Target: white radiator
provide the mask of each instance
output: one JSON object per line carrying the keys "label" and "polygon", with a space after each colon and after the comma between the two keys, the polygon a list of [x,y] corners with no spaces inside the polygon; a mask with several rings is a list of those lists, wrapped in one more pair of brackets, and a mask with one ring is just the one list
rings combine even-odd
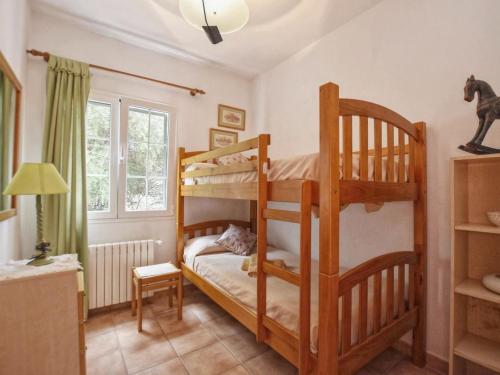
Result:
{"label": "white radiator", "polygon": [[92,309],[126,302],[131,300],[131,271],[132,267],[144,266],[154,264],[154,240],[141,240],[139,241],[133,241],[92,245],[89,246],[88,268],[88,276],[89,308]]}

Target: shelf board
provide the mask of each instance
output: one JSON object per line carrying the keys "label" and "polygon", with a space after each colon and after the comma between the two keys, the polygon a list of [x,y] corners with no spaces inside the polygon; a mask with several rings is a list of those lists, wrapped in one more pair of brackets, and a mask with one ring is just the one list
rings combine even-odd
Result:
{"label": "shelf board", "polygon": [[474,232],[488,233],[493,234],[500,234],[500,227],[493,226],[491,225],[469,224],[458,224],[456,225],[455,226],[455,230]]}
{"label": "shelf board", "polygon": [[481,281],[472,279],[467,279],[462,282],[457,286],[455,288],[455,292],[464,295],[476,298],[495,303],[500,304],[500,295],[490,291],[482,285]]}
{"label": "shelf board", "polygon": [[468,333],[459,341],[455,347],[454,352],[457,355],[470,361],[497,372],[500,372],[500,343],[485,339],[476,335]]}

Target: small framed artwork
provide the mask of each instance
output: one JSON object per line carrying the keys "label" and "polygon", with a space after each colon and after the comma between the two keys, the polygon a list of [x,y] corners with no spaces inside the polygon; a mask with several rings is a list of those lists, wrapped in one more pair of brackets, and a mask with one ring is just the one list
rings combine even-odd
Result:
{"label": "small framed artwork", "polygon": [[223,127],[239,130],[245,130],[245,118],[246,112],[245,110],[220,104],[219,103],[218,120],[218,126]]}
{"label": "small framed artwork", "polygon": [[216,149],[229,146],[238,143],[238,133],[230,131],[220,130],[221,129],[210,128],[209,135],[210,140],[209,145],[210,150]]}

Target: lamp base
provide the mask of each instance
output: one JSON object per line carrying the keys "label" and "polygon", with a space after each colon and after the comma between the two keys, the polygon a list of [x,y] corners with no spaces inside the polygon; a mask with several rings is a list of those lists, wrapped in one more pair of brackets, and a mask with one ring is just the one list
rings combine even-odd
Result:
{"label": "lamp base", "polygon": [[47,254],[40,254],[44,256],[37,256],[35,257],[29,262],[26,264],[33,266],[41,266],[50,264],[54,262],[53,260],[48,258],[46,255]]}
{"label": "lamp base", "polygon": [[50,251],[50,243],[43,240],[36,246],[36,250],[40,251],[40,254],[36,255],[33,256],[31,261],[27,263],[28,265],[37,266],[41,266],[53,263],[53,260],[49,259],[46,253]]}

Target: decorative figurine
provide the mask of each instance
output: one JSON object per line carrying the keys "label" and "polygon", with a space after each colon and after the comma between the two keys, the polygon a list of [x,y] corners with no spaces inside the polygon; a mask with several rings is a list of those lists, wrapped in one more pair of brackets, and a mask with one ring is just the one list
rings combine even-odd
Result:
{"label": "decorative figurine", "polygon": [[500,149],[483,146],[482,143],[490,127],[496,119],[500,119],[500,97],[497,97],[490,85],[484,81],[475,79],[474,75],[471,75],[467,80],[464,89],[464,100],[471,103],[474,99],[476,91],[478,94],[477,115],[479,119],[479,124],[476,132],[473,138],[465,145],[460,145],[458,148],[467,152],[475,154],[487,154],[500,153]]}

